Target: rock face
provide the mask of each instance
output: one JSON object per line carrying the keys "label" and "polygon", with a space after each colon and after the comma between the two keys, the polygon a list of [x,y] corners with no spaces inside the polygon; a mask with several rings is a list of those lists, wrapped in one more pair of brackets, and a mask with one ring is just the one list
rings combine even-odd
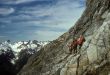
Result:
{"label": "rock face", "polygon": [[[43,48],[37,53],[30,57],[27,64],[26,64],[18,74],[19,75],[110,75],[110,0],[87,0],[86,5],[86,9],[79,20],[77,22],[74,27],[72,27],[69,31],[65,33],[57,39],[51,42]],[[75,37],[79,37],[80,34],[83,34],[86,39],[86,40],[81,48],[81,49],[77,50],[80,52],[75,55],[76,54],[68,54],[68,48],[66,45],[70,40],[71,42],[71,36],[70,32],[74,30],[75,31],[74,36]]]}

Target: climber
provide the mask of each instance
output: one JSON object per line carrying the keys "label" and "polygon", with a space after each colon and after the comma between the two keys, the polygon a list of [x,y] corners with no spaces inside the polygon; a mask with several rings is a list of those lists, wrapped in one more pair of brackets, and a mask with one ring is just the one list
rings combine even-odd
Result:
{"label": "climber", "polygon": [[74,53],[77,53],[77,39],[75,38],[72,43],[72,48],[74,51]]}
{"label": "climber", "polygon": [[77,39],[75,38],[74,37],[73,41],[67,44],[67,45],[69,49],[71,55],[73,50],[75,54],[76,52],[77,54]]}
{"label": "climber", "polygon": [[77,44],[79,47],[80,50],[82,46],[85,41],[85,39],[83,35],[79,35],[81,36],[77,39]]}

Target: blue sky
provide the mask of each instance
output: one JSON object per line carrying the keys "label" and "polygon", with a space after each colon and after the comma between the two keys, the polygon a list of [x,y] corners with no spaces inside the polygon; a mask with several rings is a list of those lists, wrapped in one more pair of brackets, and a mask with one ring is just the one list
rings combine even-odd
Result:
{"label": "blue sky", "polygon": [[3,41],[9,39],[13,41],[28,40],[35,40],[33,39],[40,40],[53,40],[55,39],[65,32],[71,27],[73,26],[75,22],[79,19],[85,8],[85,0],[0,0],[0,41]]}

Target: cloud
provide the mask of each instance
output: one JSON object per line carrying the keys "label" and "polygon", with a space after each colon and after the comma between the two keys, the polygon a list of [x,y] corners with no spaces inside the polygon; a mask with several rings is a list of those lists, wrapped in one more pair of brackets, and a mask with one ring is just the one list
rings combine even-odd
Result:
{"label": "cloud", "polygon": [[37,1],[49,1],[47,0],[1,0],[1,3],[4,4],[16,4],[27,3]]}
{"label": "cloud", "polygon": [[4,36],[0,35],[0,38],[8,37],[6,36]]}
{"label": "cloud", "polygon": [[17,4],[29,2],[36,1],[34,0],[17,0],[15,3]]}
{"label": "cloud", "polygon": [[9,36],[0,35],[0,42],[6,41],[8,37]]}
{"label": "cloud", "polygon": [[[69,28],[73,26],[78,19],[79,17],[80,19],[81,14],[84,10],[85,8],[84,4],[84,0],[51,0],[15,0],[4,0],[5,5],[8,7],[8,4],[5,3],[9,3],[12,4],[11,6],[10,4],[10,8],[5,8],[0,9],[1,10],[0,15],[5,15],[5,17],[1,17],[0,19],[0,23],[3,23],[1,24],[6,25],[5,29],[7,30],[5,32],[4,30],[2,26],[0,29],[1,30],[3,30],[1,33],[4,33],[10,37],[10,39],[36,39],[34,38],[41,40],[46,40],[50,39],[53,40],[59,36],[60,35],[67,31]],[[30,6],[26,5],[26,3],[30,3]],[[23,4],[22,6],[17,5],[19,4]],[[49,1],[53,1],[54,2],[49,2]],[[48,1],[47,3],[44,1]],[[14,4],[16,5],[13,6],[13,3]],[[14,36],[14,37],[11,36],[15,35]],[[36,4],[33,4],[34,3]]]}
{"label": "cloud", "polygon": [[30,23],[36,25],[44,25],[54,27],[56,26],[61,27],[65,27],[67,29],[71,27],[77,20],[80,16],[79,14],[83,12],[84,8],[85,7],[81,8],[76,8],[80,6],[81,5],[77,2],[79,1],[73,2],[74,0],[67,1],[67,0],[62,1],[60,0],[56,5],[49,7],[48,5],[45,7],[40,6],[30,7],[24,7],[17,13],[20,14],[20,15],[15,16],[11,16],[10,19],[12,18],[13,20],[13,22],[21,22],[21,23],[25,22]]}
{"label": "cloud", "polygon": [[80,8],[85,7],[86,3],[85,4],[85,0],[78,0],[78,2],[80,6],[77,6]]}
{"label": "cloud", "polygon": [[7,34],[18,34],[20,32],[16,30],[14,30],[5,32]]}
{"label": "cloud", "polygon": [[5,18],[4,20],[4,18],[0,18],[0,23],[2,24],[6,24],[11,23],[11,20]]}
{"label": "cloud", "polygon": [[46,40],[44,41],[49,40],[53,40],[57,38],[62,34],[63,34],[63,32],[59,32],[51,31],[47,31],[43,30],[45,31],[38,31],[36,32],[36,36],[33,36],[39,40]]}
{"label": "cloud", "polygon": [[5,28],[6,26],[1,24],[0,27],[1,28]]}
{"label": "cloud", "polygon": [[14,8],[0,8],[0,15],[8,15],[14,13],[15,9],[14,11]]}

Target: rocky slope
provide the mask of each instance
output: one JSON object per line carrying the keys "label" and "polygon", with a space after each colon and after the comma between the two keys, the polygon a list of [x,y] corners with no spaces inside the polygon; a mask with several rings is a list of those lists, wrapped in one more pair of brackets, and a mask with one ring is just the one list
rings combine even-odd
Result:
{"label": "rocky slope", "polygon": [[42,47],[48,43],[50,42],[48,41],[35,41],[37,40],[25,42],[21,41],[22,42],[17,42],[13,43],[8,40],[9,41],[2,42],[0,45],[0,74],[4,75],[8,75],[6,74],[11,75],[16,75],[16,73],[18,73],[21,68],[27,63],[27,61],[29,58],[31,56],[35,53],[39,51]]}
{"label": "rocky slope", "polygon": [[[80,19],[77,22],[74,27],[72,27],[69,31],[65,33],[57,39],[51,42],[43,48],[37,53],[30,57],[27,64],[26,64],[18,74],[19,75],[110,75],[110,0],[87,0],[86,3],[86,8]],[[68,54],[68,47],[65,45],[72,39],[71,36],[73,36],[69,33],[74,30],[75,31],[74,36],[75,37],[79,37],[80,34],[82,34],[85,36],[86,40],[82,47],[79,51],[79,53],[75,55],[73,54]]]}

